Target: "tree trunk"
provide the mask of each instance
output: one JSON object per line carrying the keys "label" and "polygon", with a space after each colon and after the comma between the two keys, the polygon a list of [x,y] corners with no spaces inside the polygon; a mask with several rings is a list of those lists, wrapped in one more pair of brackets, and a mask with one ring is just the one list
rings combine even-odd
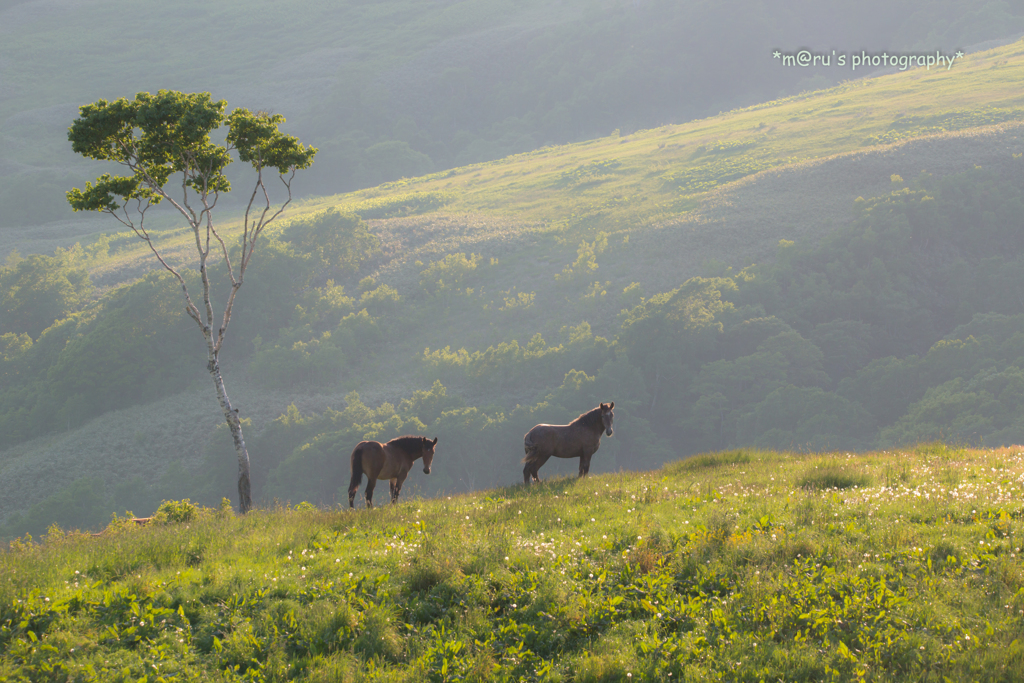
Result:
{"label": "tree trunk", "polygon": [[220,369],[218,360],[215,356],[210,362],[208,368],[213,377],[219,402],[221,406],[231,433],[238,460],[238,478],[239,510],[242,515],[246,513],[252,508],[249,458],[243,436],[238,411],[232,408],[229,397],[227,395]]}

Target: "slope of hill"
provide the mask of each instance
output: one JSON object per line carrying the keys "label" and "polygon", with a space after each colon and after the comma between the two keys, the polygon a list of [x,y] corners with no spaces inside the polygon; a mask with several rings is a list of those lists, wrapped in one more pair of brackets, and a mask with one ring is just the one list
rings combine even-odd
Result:
{"label": "slope of hill", "polygon": [[[816,238],[849,219],[853,199],[887,192],[893,173],[913,180],[923,171],[938,176],[957,174],[978,165],[1003,168],[1019,151],[1018,128],[997,124],[1024,120],[1024,97],[1017,86],[1024,77],[1024,46],[1020,42],[967,56],[951,69],[916,70],[844,83],[828,90],[806,93],[690,122],[545,149],[345,194],[305,200],[289,212],[294,217],[332,206],[369,216],[427,212],[411,229],[382,218],[378,229],[401,241],[390,251],[423,258],[417,247],[430,254],[477,248],[482,241],[500,242],[523,231],[554,235],[569,242],[601,232],[659,235],[653,242],[692,234],[700,243],[726,232],[735,234],[722,247],[694,250],[688,243],[672,250],[653,248],[660,253],[697,253],[691,267],[715,259],[740,268],[771,255],[779,239]],[[119,246],[119,262],[135,274],[134,254],[148,261],[145,247],[128,242]]]}
{"label": "slope of hill", "polygon": [[[1021,551],[1024,456],[1019,449],[965,450],[930,444],[908,452],[806,455],[750,450],[708,454],[646,473],[551,479],[530,488],[510,487],[353,513],[310,506],[257,510],[242,518],[171,501],[146,528],[119,517],[98,537],[52,528],[41,543],[21,538],[0,554],[0,676],[14,680],[477,681],[856,680],[1015,680],[1020,676],[1024,591]],[[433,467],[453,467],[441,450]]]}
{"label": "slope of hill", "polygon": [[[917,0],[897,8],[878,0],[853,6],[826,6],[806,0],[771,7],[747,3],[742,12],[718,3],[637,2],[568,0],[554,4],[540,1],[351,2],[224,1],[213,7],[197,1],[180,2],[173,14],[127,0],[27,0],[0,4],[0,227],[31,226],[69,217],[62,194],[88,166],[72,157],[64,136],[80,104],[161,89],[210,92],[236,106],[283,112],[300,138],[315,140],[322,152],[302,191],[325,194],[528,151],[544,146],[679,122],[829,84],[858,74],[842,69],[783,69],[770,56],[774,49],[804,46],[852,51],[951,51],[1024,30],[1024,17],[1016,3],[951,1],[938,5]],[[84,226],[63,226],[81,236]]]}
{"label": "slope of hill", "polygon": [[[230,341],[228,376],[251,406],[254,464],[265,499],[338,501],[337,453],[359,440],[427,430],[440,434],[466,476],[431,480],[425,494],[494,485],[515,474],[523,432],[537,422],[565,421],[605,399],[624,405],[621,438],[609,445],[608,469],[653,467],[687,453],[738,445],[866,448],[928,438],[1020,440],[1018,376],[1024,371],[1014,334],[1019,331],[1021,159],[1019,86],[1024,56],[1019,43],[970,56],[947,71],[909,71],[723,114],[706,120],[564,146],[300,204],[267,243],[258,273],[243,294]],[[146,422],[144,405],[197,405],[207,392],[186,317],[156,274],[134,281],[149,266],[130,235],[118,233],[57,259],[71,276],[88,268],[106,293],[81,312],[72,307],[43,334],[4,330],[0,477],[6,490],[35,491],[43,472],[51,494],[4,501],[5,532],[39,530],[71,509],[92,510],[79,524],[94,524],[125,504],[148,512],[171,493],[214,503],[233,488],[218,436],[193,423]],[[333,220],[332,208],[366,216],[380,249],[353,263],[322,261],[295,237],[315,222]],[[137,443],[136,484],[121,491],[118,471],[98,465],[123,460]],[[166,218],[160,242],[187,266],[186,237]],[[77,429],[89,429],[86,454],[54,444],[75,442]],[[134,406],[130,435],[116,412]],[[32,274],[34,260],[3,272]]]}
{"label": "slope of hill", "polygon": [[[399,184],[346,195],[348,201],[391,194],[438,191],[454,193],[448,210],[475,211],[572,224],[590,218],[603,228],[632,229],[659,222],[696,207],[707,191],[771,168],[853,152],[869,157],[873,148],[908,139],[1024,119],[1024,97],[1015,86],[1024,75],[1024,47],[1017,43],[967,57],[950,70],[915,70],[882,77],[847,82],[829,89],[764,103],[701,120],[527,153],[495,162],[407,180]],[[936,164],[928,172],[940,172],[947,166],[963,168],[955,149],[945,158],[926,158]],[[848,179],[855,182],[870,178],[869,174]]]}

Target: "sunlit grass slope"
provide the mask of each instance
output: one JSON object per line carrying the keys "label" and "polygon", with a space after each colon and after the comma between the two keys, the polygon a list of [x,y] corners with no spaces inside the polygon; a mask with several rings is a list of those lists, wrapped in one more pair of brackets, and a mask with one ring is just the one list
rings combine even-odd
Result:
{"label": "sunlit grass slope", "polygon": [[570,224],[587,218],[603,226],[638,227],[695,208],[708,190],[768,168],[860,150],[923,135],[960,130],[1011,120],[1024,120],[1024,96],[1018,84],[1024,79],[1024,43],[1020,42],[985,52],[968,55],[948,69],[915,69],[876,78],[848,81],[836,87],[723,113],[716,117],[533,152],[324,200],[354,206],[369,198],[418,192],[452,192],[447,210],[514,215],[524,220]]}
{"label": "sunlit grass slope", "polygon": [[620,681],[711,680],[1017,680],[1024,663],[1024,563],[1021,558],[1024,454],[1020,449],[966,450],[933,445],[896,453],[802,455],[746,450],[699,456],[650,472],[550,480],[531,488],[516,487],[428,501],[415,499],[372,511],[319,510],[303,504],[293,509],[258,510],[244,517],[167,505],[164,521],[144,528],[114,523],[99,537],[53,531],[41,544],[19,541],[0,556],[0,674],[3,680]]}

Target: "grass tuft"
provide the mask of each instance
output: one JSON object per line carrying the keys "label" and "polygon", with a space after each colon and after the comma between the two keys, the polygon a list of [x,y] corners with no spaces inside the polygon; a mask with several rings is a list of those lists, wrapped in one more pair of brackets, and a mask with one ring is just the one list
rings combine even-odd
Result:
{"label": "grass tuft", "polygon": [[751,450],[736,450],[727,452],[699,454],[686,459],[672,466],[684,471],[691,471],[721,467],[727,465],[745,464],[751,462]]}
{"label": "grass tuft", "polygon": [[797,479],[797,485],[804,489],[815,490],[845,489],[868,486],[871,482],[872,477],[847,464],[843,464],[836,460],[821,460],[803,472]]}

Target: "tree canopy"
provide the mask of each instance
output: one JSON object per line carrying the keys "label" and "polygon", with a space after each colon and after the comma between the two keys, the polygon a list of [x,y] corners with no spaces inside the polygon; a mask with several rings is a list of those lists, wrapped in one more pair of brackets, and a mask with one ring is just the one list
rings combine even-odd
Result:
{"label": "tree canopy", "polygon": [[[171,198],[163,189],[174,172],[183,174],[183,185],[204,196],[230,191],[230,184],[223,171],[231,162],[231,152],[236,151],[241,161],[250,163],[258,173],[265,168],[276,168],[281,175],[311,166],[317,149],[304,147],[296,137],[282,133],[277,126],[285,121],[281,114],[254,113],[241,107],[225,117],[225,100],[213,101],[209,93],[185,93],[161,90],[155,96],[145,92],[137,94],[133,101],[123,98],[110,103],[103,99],[80,108],[80,116],[69,130],[68,138],[75,152],[91,159],[113,161],[125,166],[133,173],[129,176],[102,175],[94,184],[87,182],[85,190],[72,189],[67,196],[74,211],[91,210],[114,212],[124,207],[114,199],[158,201]],[[226,122],[229,127],[226,144],[216,144],[209,135]]]}

